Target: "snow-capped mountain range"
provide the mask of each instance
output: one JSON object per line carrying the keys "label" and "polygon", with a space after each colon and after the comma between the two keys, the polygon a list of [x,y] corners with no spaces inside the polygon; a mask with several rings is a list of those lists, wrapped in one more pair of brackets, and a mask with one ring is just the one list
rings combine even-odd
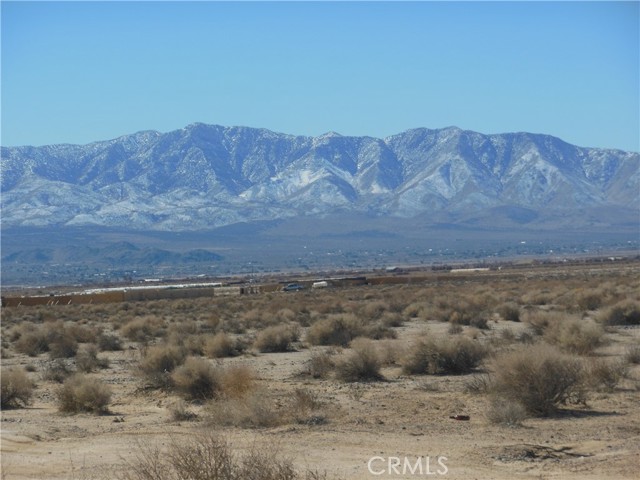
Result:
{"label": "snow-capped mountain range", "polygon": [[[375,217],[466,218],[499,208],[513,208],[524,213],[514,220],[522,222],[550,214],[574,223],[607,222],[612,212],[618,212],[628,221],[637,222],[640,199],[640,156],[637,152],[577,147],[549,135],[518,133],[488,135],[454,128],[409,130],[387,138],[349,137],[330,132],[318,137],[293,136],[255,128],[195,124],[167,133],[146,131],[85,145],[54,145],[38,147],[1,147],[2,227],[95,225],[150,230],[203,230],[245,221],[281,219],[301,216],[357,213]],[[594,212],[603,212],[595,219]]]}

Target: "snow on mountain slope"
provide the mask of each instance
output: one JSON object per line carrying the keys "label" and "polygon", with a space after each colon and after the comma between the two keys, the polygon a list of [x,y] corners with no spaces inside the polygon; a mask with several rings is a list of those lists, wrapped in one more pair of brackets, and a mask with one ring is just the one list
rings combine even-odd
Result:
{"label": "snow on mountain slope", "polygon": [[198,230],[246,221],[348,212],[405,217],[437,215],[468,215],[498,207],[519,207],[541,214],[566,215],[575,223],[584,208],[638,208],[640,197],[639,153],[577,147],[550,136],[525,133],[485,135],[452,127],[437,130],[413,129],[385,139],[342,136],[332,132],[315,138],[281,134],[262,129],[194,124],[166,134],[148,131],[87,145],[56,145],[40,147],[2,147],[0,169],[2,177],[2,226],[85,225],[124,226],[135,229]]}

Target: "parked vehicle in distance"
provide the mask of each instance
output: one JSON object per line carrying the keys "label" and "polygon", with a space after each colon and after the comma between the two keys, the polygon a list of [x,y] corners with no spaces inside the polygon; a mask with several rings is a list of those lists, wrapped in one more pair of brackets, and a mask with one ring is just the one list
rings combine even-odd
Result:
{"label": "parked vehicle in distance", "polygon": [[304,288],[304,286],[300,284],[294,283],[290,283],[283,287],[283,291],[296,291],[303,290]]}

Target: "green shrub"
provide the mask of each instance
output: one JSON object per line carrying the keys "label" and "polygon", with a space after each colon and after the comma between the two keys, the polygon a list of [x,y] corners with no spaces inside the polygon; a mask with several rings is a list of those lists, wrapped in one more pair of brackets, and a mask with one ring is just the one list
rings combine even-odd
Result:
{"label": "green shrub", "polygon": [[12,368],[2,368],[0,379],[1,389],[1,408],[18,408],[29,404],[33,395],[33,383],[29,378],[24,370]]}

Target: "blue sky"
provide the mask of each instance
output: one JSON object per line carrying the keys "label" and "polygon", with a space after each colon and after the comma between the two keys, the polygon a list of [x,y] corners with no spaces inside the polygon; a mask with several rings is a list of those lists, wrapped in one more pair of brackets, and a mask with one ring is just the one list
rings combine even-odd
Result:
{"label": "blue sky", "polygon": [[346,135],[388,136],[413,127],[439,128],[452,125],[485,133],[527,131],[554,135],[576,145],[640,150],[639,2],[394,2],[287,2],[283,3],[213,2],[102,2],[2,2],[2,108],[1,143],[5,146],[63,143],[87,143],[148,129],[167,132],[194,122],[259,127],[292,134],[318,135],[331,130]]}

